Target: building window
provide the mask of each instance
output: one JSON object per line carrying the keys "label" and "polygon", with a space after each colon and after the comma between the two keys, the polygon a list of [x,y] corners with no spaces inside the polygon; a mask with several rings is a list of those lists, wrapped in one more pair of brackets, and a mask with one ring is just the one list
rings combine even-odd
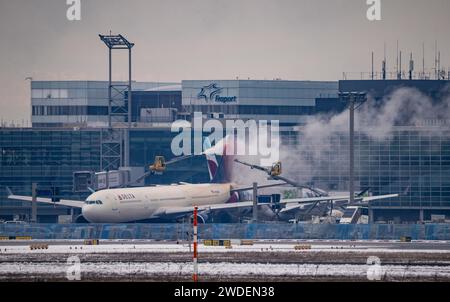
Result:
{"label": "building window", "polygon": [[32,115],[35,116],[41,116],[45,115],[45,106],[32,106]]}
{"label": "building window", "polygon": [[[108,107],[104,106],[47,106],[47,115],[67,115],[71,116],[80,115],[108,115]],[[44,106],[37,106],[33,106],[33,115],[45,115],[44,110]],[[38,107],[43,107],[39,109]]]}
{"label": "building window", "polygon": [[31,97],[37,99],[47,99],[64,98],[68,98],[68,90],[66,89],[32,89],[31,92]]}

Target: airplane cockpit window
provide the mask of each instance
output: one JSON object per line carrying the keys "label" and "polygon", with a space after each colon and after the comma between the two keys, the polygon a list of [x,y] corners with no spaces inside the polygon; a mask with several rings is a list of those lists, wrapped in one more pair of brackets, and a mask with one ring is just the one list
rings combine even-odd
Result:
{"label": "airplane cockpit window", "polygon": [[95,204],[99,204],[99,205],[103,204],[102,201],[98,200],[86,200],[85,203],[86,204],[90,205]]}

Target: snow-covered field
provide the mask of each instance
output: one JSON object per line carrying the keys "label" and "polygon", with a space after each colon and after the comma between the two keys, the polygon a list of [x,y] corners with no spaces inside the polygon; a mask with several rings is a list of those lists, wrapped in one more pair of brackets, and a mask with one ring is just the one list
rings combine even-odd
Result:
{"label": "snow-covered field", "polygon": [[[417,266],[391,265],[381,266],[374,271],[373,266],[365,265],[326,265],[304,264],[276,264],[254,263],[199,263],[199,275],[218,276],[295,276],[328,277],[346,276],[362,278],[366,278],[368,274],[378,274],[384,278],[389,277],[397,278],[426,277],[450,278],[450,266]],[[188,276],[193,273],[192,263],[188,262],[179,263],[167,262],[137,263],[80,263],[81,279],[84,274],[93,274],[97,276],[103,276],[114,275],[118,276],[155,275],[163,276],[170,275],[179,275]],[[0,263],[0,278],[5,279],[12,275],[18,276],[37,275],[59,275],[63,277],[70,269],[70,265],[66,263]]]}
{"label": "snow-covered field", "polygon": [[[296,241],[256,241],[253,245],[240,245],[240,241],[232,241],[232,247],[199,245],[199,274],[213,279],[228,280],[227,278],[261,280],[281,278],[288,280],[305,277],[308,281],[320,278],[366,280],[369,273],[380,277],[384,280],[450,280],[450,255],[449,242],[427,242],[401,243],[397,241]],[[36,241],[24,242],[2,242],[0,246],[0,280],[66,280],[66,274],[75,263],[66,261],[72,256],[77,256],[81,277],[90,280],[171,280],[188,280],[193,270],[191,259],[192,246],[183,243],[129,240],[125,241],[113,240],[104,240],[98,245],[85,245],[80,241],[47,241],[48,249],[30,249],[30,244],[43,244]],[[377,254],[382,260],[379,265],[367,265],[367,258]],[[306,247],[308,249],[296,249],[296,246]]]}

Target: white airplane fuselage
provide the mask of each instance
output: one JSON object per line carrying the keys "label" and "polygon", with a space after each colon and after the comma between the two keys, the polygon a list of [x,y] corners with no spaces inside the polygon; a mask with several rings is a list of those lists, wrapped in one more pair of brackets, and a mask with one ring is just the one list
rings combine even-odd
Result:
{"label": "white airplane fuselage", "polygon": [[147,187],[131,188],[108,189],[96,192],[92,194],[86,199],[86,203],[82,208],[82,214],[86,220],[92,223],[120,223],[159,218],[172,209],[193,206],[200,206],[210,204],[222,204],[227,202],[230,198],[231,184],[182,184],[180,185],[168,185]]}

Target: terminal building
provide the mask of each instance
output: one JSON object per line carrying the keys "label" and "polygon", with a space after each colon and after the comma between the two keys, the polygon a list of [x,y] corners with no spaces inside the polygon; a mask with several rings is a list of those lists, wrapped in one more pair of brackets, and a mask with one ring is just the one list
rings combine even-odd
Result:
{"label": "terminal building", "polygon": [[[445,94],[449,81],[388,80],[323,82],[316,81],[248,80],[187,80],[180,83],[144,83],[134,82],[131,100],[132,120],[128,141],[113,137],[114,131],[108,128],[108,82],[94,81],[31,81],[32,128],[0,128],[0,220],[29,219],[31,214],[30,204],[7,200],[5,187],[9,186],[16,194],[31,195],[31,182],[36,182],[43,191],[50,190],[59,198],[84,199],[90,192],[75,192],[73,185],[73,173],[79,171],[96,172],[120,168],[122,164],[124,144],[129,144],[129,165],[144,171],[157,154],[169,159],[174,157],[169,147],[175,134],[170,130],[171,122],[178,119],[190,120],[194,112],[202,112],[204,118],[231,119],[279,120],[283,147],[304,151],[303,131],[310,119],[320,115],[328,116],[344,112],[347,105],[339,96],[339,92],[358,91],[370,92],[377,102],[399,87],[412,87],[438,101]],[[394,125],[387,140],[378,140],[367,134],[378,129],[356,129],[355,142],[355,178],[356,191],[369,187],[373,194],[404,193],[401,197],[371,205],[372,222],[413,223],[430,220],[432,215],[450,215],[450,126],[445,120],[427,121],[420,125]],[[328,191],[348,191],[348,131],[337,130],[334,134],[319,143],[321,152],[312,157],[306,153],[300,155],[304,161],[313,158],[317,161],[288,175]],[[146,177],[145,184],[157,184],[181,182],[205,182],[209,180],[205,161],[201,158],[193,158],[176,164],[163,175]],[[39,205],[37,222],[57,222],[59,216],[76,216],[73,210],[62,207]],[[308,150],[318,150],[312,146]]]}
{"label": "terminal building", "polygon": [[[179,83],[156,83],[132,82],[132,102],[131,106],[133,127],[138,127],[142,124],[148,124],[171,122],[177,119],[189,119],[194,112],[202,112],[205,118],[213,117],[227,119],[234,119],[279,120],[281,125],[296,125],[305,123],[309,115],[338,109],[342,110],[345,104],[338,101],[338,82],[300,81],[288,81],[276,80],[270,81],[248,80],[212,80],[208,81],[190,80]],[[31,81],[32,127],[94,127],[99,128],[108,126],[108,81]],[[126,91],[124,99],[128,99]]]}
{"label": "terminal building", "polygon": [[[109,102],[108,87],[109,83],[106,81],[31,81],[31,101],[32,111],[31,121],[33,127],[95,127],[99,128],[108,126],[108,110]],[[170,89],[175,83],[132,82],[132,89],[136,95],[136,101],[133,105],[137,105],[141,104],[141,95],[148,91],[148,101],[153,104],[162,106],[166,105],[164,93],[161,95],[161,102],[153,102],[152,95],[160,96],[153,91],[158,92],[161,87],[167,87],[166,91]],[[118,102],[123,101],[122,91],[114,91],[110,97],[114,99],[121,98]],[[126,83],[116,82],[111,83],[118,87]],[[139,113],[134,111],[133,118],[135,122]],[[148,102],[142,102],[144,109]]]}
{"label": "terminal building", "polygon": [[290,81],[274,80],[270,81],[244,80],[198,81],[182,81],[182,105],[187,112],[202,112],[206,118],[241,119],[246,120],[250,119],[259,120],[279,120],[280,126],[292,126],[306,123],[309,116],[327,111],[343,109],[342,103],[338,99],[338,82],[300,81]]}

